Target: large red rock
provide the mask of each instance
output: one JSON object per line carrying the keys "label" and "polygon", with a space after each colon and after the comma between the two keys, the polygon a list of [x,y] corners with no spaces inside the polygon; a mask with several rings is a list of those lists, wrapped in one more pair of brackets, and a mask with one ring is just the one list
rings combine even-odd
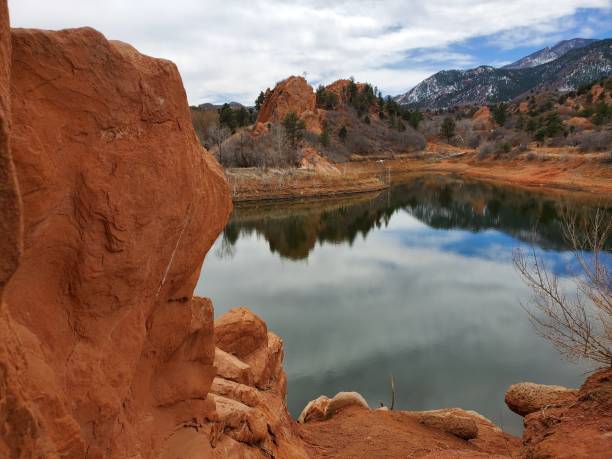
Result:
{"label": "large red rock", "polygon": [[[1,263],[0,288],[6,281],[0,325],[0,457],[157,457],[170,433],[183,423],[204,418],[215,409],[207,394],[215,374],[212,305],[204,299],[191,299],[203,258],[224,225],[231,206],[227,184],[217,163],[201,148],[192,127],[186,97],[178,71],[172,62],[143,56],[127,44],[107,41],[100,33],[88,28],[55,32],[17,29],[12,32],[12,50],[9,46],[6,4],[3,0],[0,50],[0,165]],[[12,122],[9,122],[7,80],[10,76]],[[14,175],[6,141],[9,123]],[[23,221],[23,253],[19,259],[20,221]]]}
{"label": "large red rock", "polygon": [[612,449],[612,369],[606,368],[590,376],[576,394],[564,400],[559,400],[526,416],[524,421],[525,429],[523,434],[524,456],[531,458],[560,458],[575,459],[608,458]]}
{"label": "large red rock", "polygon": [[0,4],[0,236],[0,299],[1,301],[3,288],[16,269],[20,258],[22,241],[20,201],[15,173],[10,147],[9,137],[11,120],[10,97],[11,39],[8,18],[7,2],[3,0]]}
{"label": "large red rock", "polygon": [[313,89],[303,77],[292,76],[280,82],[279,82],[271,92],[267,93],[263,104],[258,114],[257,123],[265,123],[269,122],[276,123],[282,122],[287,114],[294,112],[298,117],[307,111],[311,112],[315,112],[316,102],[316,97]]}

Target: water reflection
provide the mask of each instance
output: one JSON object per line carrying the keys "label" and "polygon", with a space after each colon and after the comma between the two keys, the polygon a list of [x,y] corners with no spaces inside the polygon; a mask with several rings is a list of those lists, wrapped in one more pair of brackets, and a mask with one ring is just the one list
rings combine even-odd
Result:
{"label": "water reflection", "polygon": [[546,249],[562,250],[567,248],[561,232],[560,218],[561,212],[581,212],[601,203],[594,201],[580,201],[540,194],[525,190],[501,187],[482,182],[470,182],[441,176],[430,176],[416,179],[379,194],[335,201],[290,204],[258,205],[236,208],[232,217],[223,234],[224,254],[230,257],[233,252],[231,248],[241,235],[246,236],[255,232],[266,238],[272,252],[291,260],[306,259],[317,243],[347,243],[351,246],[358,235],[366,237],[371,230],[387,226],[393,215],[402,209],[434,229],[463,229],[475,232],[494,228],[519,240],[536,243]]}
{"label": "water reflection", "polygon": [[453,405],[476,410],[513,432],[520,432],[522,421],[504,407],[503,394],[508,385],[525,379],[548,384],[578,385],[583,379],[583,368],[562,360],[554,349],[535,334],[519,302],[529,295],[511,265],[511,251],[516,246],[531,241],[534,223],[538,223],[536,241],[549,264],[558,272],[569,273],[571,256],[562,240],[558,215],[565,206],[589,210],[585,202],[439,177],[426,177],[398,186],[386,193],[327,202],[261,205],[238,208],[207,260],[196,293],[213,298],[217,315],[243,303],[265,319],[269,328],[284,338],[288,384],[288,403],[292,414],[297,415],[306,402],[322,394],[332,395],[341,390],[358,390],[373,405],[389,399],[388,375],[393,372],[397,388],[397,406],[401,409],[431,409]]}

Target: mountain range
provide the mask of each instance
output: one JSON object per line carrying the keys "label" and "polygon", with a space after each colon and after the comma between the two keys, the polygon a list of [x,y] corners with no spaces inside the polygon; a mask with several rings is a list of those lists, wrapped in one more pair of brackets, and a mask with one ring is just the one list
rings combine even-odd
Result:
{"label": "mountain range", "polygon": [[400,104],[430,109],[436,109],[462,105],[481,105],[511,100],[533,89],[543,89],[569,91],[602,77],[612,75],[612,39],[594,40],[578,38],[563,41],[552,47],[545,48],[504,67],[499,68],[483,66],[467,70],[443,70],[426,79],[409,91],[395,98]]}

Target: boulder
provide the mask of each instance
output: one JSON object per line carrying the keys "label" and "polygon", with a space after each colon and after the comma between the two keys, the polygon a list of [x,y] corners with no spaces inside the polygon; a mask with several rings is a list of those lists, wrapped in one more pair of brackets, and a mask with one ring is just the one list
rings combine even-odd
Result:
{"label": "boulder", "polygon": [[238,307],[231,310],[224,314],[216,320],[214,325],[215,341],[217,347],[240,358],[242,358],[252,353],[259,348],[267,346],[267,326],[260,318],[245,307]]}
{"label": "boulder", "polygon": [[418,417],[420,423],[429,427],[435,428],[451,434],[463,439],[468,440],[476,438],[478,434],[478,427],[474,419],[468,416],[465,416],[442,410],[437,411],[421,412]]}
{"label": "boulder", "polygon": [[369,407],[365,399],[358,392],[340,392],[331,399],[325,396],[321,396],[314,400],[310,401],[302,411],[298,419],[298,423],[306,423],[311,421],[324,420],[328,419],[340,411],[350,406],[360,407],[369,410]]}
{"label": "boulder", "polygon": [[310,401],[304,408],[299,416],[298,421],[300,423],[306,423],[312,421],[318,421],[326,419],[327,408],[331,400],[331,399],[326,396],[322,395],[316,399]]}
{"label": "boulder", "polygon": [[547,407],[551,407],[570,402],[575,400],[579,391],[560,386],[535,384],[528,382],[511,385],[505,396],[505,403],[512,411],[522,416],[524,416]]}
{"label": "boulder", "polygon": [[314,112],[316,107],[316,97],[313,89],[303,77],[292,76],[280,82],[279,82],[273,90],[267,93],[263,104],[258,114],[257,123],[279,123],[283,121],[287,114],[293,112],[299,117],[307,111]]}
{"label": "boulder", "polygon": [[330,402],[327,407],[326,416],[329,417],[341,410],[349,406],[358,406],[369,410],[368,404],[361,394],[354,392],[341,392],[336,394]]}

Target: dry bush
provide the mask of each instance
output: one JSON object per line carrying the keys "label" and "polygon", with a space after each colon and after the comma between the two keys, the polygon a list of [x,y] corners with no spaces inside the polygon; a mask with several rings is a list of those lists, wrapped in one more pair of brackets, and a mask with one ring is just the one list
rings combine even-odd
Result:
{"label": "dry bush", "polygon": [[439,135],[442,122],[442,117],[435,117],[433,118],[427,118],[420,123],[419,130],[427,140],[431,141],[437,139]]}
{"label": "dry bush", "polygon": [[483,160],[488,157],[493,155],[495,152],[495,148],[494,144],[490,142],[486,142],[480,146],[479,151],[476,159]]}
{"label": "dry bush", "polygon": [[567,215],[563,217],[563,229],[565,238],[572,248],[574,256],[580,268],[580,273],[571,280],[576,292],[571,296],[560,286],[561,280],[557,274],[548,271],[541,257],[537,255],[534,246],[529,254],[520,249],[515,249],[513,258],[514,265],[524,281],[532,290],[533,296],[529,306],[525,307],[537,332],[552,343],[564,356],[573,359],[585,358],[602,365],[612,366],[612,274],[609,270],[611,253],[607,251],[607,242],[612,230],[612,215],[604,210],[599,210],[587,216]]}
{"label": "dry bush", "polygon": [[242,130],[227,139],[219,148],[214,151],[222,165],[226,167],[249,167],[274,168],[295,166],[299,160],[297,156],[297,149],[290,144],[283,125],[273,124],[267,133],[254,137],[246,130]]}
{"label": "dry bush", "polygon": [[210,128],[214,126],[219,126],[219,114],[215,111],[211,111],[195,109],[191,108],[190,112],[194,129],[200,141],[206,148],[210,148],[212,146],[209,134]]}
{"label": "dry bush", "polygon": [[612,130],[604,130],[600,131],[585,131],[577,132],[568,136],[566,143],[568,145],[575,146],[586,152],[591,151],[597,152],[602,151],[609,151],[612,147]]}

